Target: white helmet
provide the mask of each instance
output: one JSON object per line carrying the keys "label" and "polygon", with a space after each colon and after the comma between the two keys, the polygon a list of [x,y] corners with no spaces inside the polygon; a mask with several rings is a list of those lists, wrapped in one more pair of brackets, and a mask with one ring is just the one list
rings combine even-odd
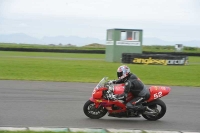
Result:
{"label": "white helmet", "polygon": [[128,66],[124,65],[123,65],[119,67],[118,66],[117,73],[117,77],[120,79],[122,79],[126,77],[130,74],[130,68]]}

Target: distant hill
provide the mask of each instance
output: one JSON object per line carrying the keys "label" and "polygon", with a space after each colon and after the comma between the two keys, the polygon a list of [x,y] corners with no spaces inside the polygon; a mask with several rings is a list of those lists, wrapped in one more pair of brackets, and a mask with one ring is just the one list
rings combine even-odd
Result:
{"label": "distant hill", "polygon": [[18,33],[16,34],[7,34],[9,35],[0,34],[0,42],[7,43],[28,43],[35,44],[39,44],[41,43],[39,39],[32,37],[22,33]]}
{"label": "distant hill", "polygon": [[97,43],[104,44],[105,42],[106,41],[95,38],[87,37],[88,38],[83,38],[76,36],[71,36],[67,37],[63,36],[56,36],[54,37],[44,37],[41,39],[41,43],[46,44],[51,44],[49,43],[58,44],[60,43],[65,44],[71,44],[79,46],[81,46],[93,43]]}
{"label": "distant hill", "polygon": [[[89,37],[85,38],[83,38],[76,36],[67,36],[69,37],[63,36],[56,36],[52,37],[46,36],[41,39],[35,38],[22,33],[18,33],[14,34],[0,34],[0,43],[17,43],[36,44],[56,44],[54,45],[62,44],[67,45],[65,44],[70,44],[78,46],[82,46],[95,43],[101,44],[105,44],[105,40],[103,40],[96,38]],[[143,38],[143,45],[168,45],[183,44],[184,46],[199,47],[200,47],[200,40],[182,41],[165,41],[158,38]]]}
{"label": "distant hill", "polygon": [[97,38],[93,38],[87,37],[88,38],[83,38],[76,36],[70,36],[66,37],[64,36],[60,36],[48,37],[46,36],[41,39],[36,38],[29,36],[25,34],[19,33],[15,34],[11,34],[5,35],[0,34],[0,42],[3,43],[18,43],[35,44],[57,44],[55,45],[62,44],[70,44],[78,46],[81,46],[93,43],[105,44],[105,41]]}

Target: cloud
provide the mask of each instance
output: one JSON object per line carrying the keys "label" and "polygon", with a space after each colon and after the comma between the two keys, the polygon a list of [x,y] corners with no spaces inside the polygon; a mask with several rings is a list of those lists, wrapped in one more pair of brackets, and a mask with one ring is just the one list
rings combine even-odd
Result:
{"label": "cloud", "polygon": [[183,20],[188,21],[197,17],[195,13],[192,12],[192,4],[191,0],[133,0],[103,0],[99,1],[89,0],[58,0],[60,1],[54,0],[11,0],[13,1],[7,0],[2,2],[4,6],[3,11],[6,17],[23,17],[30,18],[39,16],[64,17],[72,16],[75,17],[83,17],[106,18],[118,18],[128,20],[152,20],[167,21],[171,22]]}
{"label": "cloud", "polygon": [[144,30],[144,36],[151,37],[158,37],[165,40],[182,40],[199,39],[200,29],[199,6],[199,0],[97,0],[33,0],[0,0],[0,33],[24,33],[38,37],[62,35],[68,36],[69,35],[77,35],[83,37],[91,36],[103,39],[105,36],[106,29],[113,28],[128,28],[135,29],[139,28]]}
{"label": "cloud", "polygon": [[17,25],[22,28],[27,27],[28,27],[28,25],[24,23],[21,23]]}

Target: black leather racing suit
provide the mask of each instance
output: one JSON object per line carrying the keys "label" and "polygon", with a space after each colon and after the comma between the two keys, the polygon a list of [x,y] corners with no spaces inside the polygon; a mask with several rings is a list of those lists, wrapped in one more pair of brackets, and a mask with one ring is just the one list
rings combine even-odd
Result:
{"label": "black leather racing suit", "polygon": [[[149,98],[150,94],[149,90],[146,87],[142,82],[136,75],[131,73],[128,76],[122,79],[120,79],[113,82],[112,82],[116,84],[121,84],[121,83],[125,83],[125,89],[124,89],[124,93],[117,96],[118,99],[126,99],[126,98],[129,92],[131,92],[133,94],[134,98],[131,101],[126,104],[127,108],[134,108],[135,106],[136,108],[141,107],[139,106],[145,100]],[[136,107],[137,105],[138,107]]]}

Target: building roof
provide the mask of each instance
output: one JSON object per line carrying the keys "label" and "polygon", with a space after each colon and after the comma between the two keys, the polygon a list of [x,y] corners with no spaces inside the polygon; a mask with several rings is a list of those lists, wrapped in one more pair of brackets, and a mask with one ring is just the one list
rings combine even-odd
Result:
{"label": "building roof", "polygon": [[118,28],[114,28],[112,29],[106,29],[109,30],[126,30],[139,31],[144,31],[141,29],[128,29]]}

